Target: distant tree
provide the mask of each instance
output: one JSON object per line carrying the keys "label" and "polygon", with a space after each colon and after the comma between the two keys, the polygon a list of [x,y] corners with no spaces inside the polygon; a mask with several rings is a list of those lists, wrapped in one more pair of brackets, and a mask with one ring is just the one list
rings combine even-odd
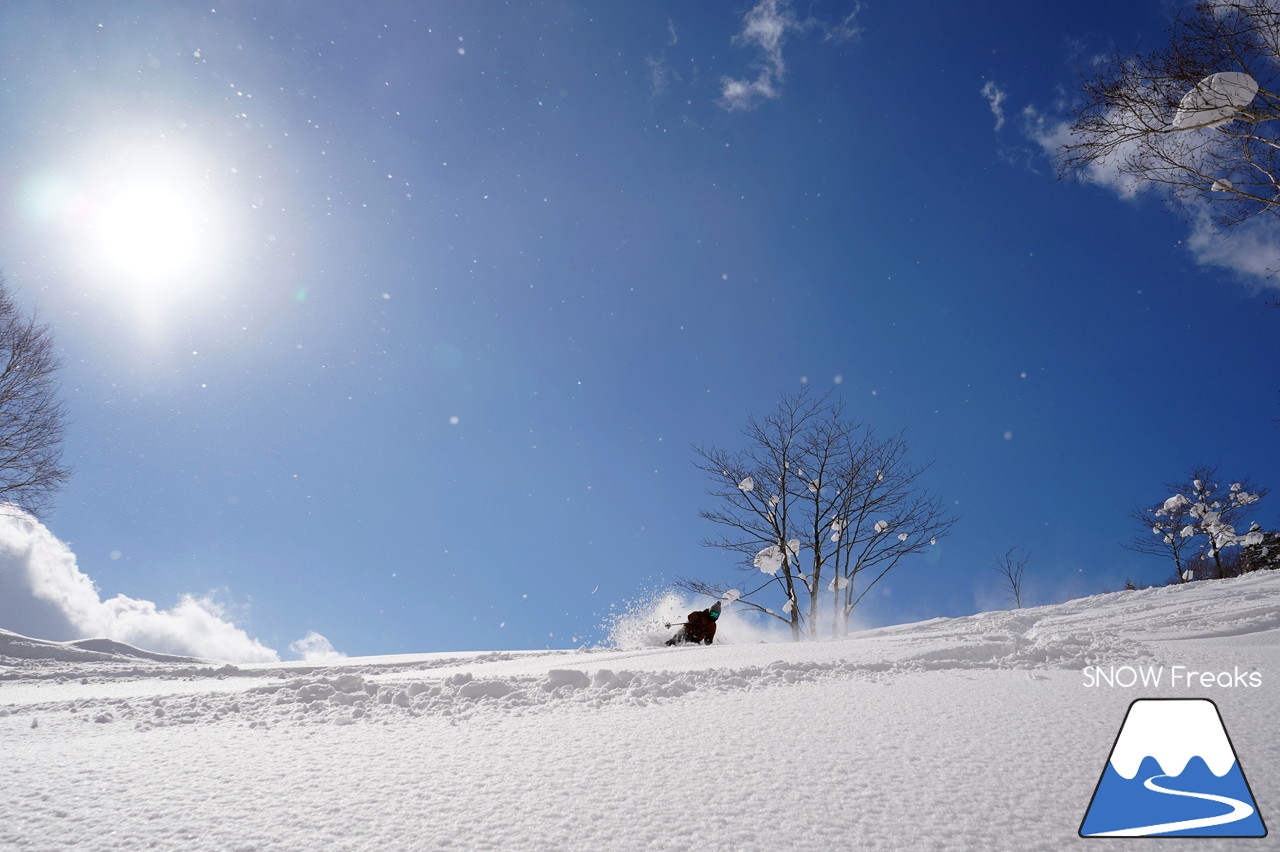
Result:
{"label": "distant tree", "polygon": [[[783,394],[775,410],[763,419],[751,417],[742,432],[746,448],[728,451],[714,446],[694,446],[697,467],[712,479],[708,494],[716,504],[698,514],[721,528],[720,536],[702,543],[737,554],[740,569],[762,578],[758,586],[744,590],[683,577],[677,585],[697,593],[729,597],[789,624],[793,638],[818,635],[822,600],[829,600],[833,634],[848,630],[850,615],[867,591],[906,556],[924,551],[950,532],[957,520],[918,482],[925,470],[906,461],[906,441],[900,434],[881,440],[866,426],[847,417],[844,404],[828,395],[817,397],[806,386],[794,394]],[[769,591],[781,596],[781,607],[767,599]]]}
{"label": "distant tree", "polygon": [[0,279],[0,499],[38,516],[50,507],[70,472],[61,462],[62,443],[66,412],[57,395],[56,374],[61,365],[48,326],[18,306],[6,284]]}
{"label": "distant tree", "polygon": [[1200,465],[1190,469],[1184,481],[1169,484],[1165,487],[1174,493],[1157,507],[1132,512],[1131,517],[1149,527],[1154,541],[1141,533],[1125,546],[1130,550],[1173,557],[1178,578],[1185,580],[1234,576],[1235,568],[1224,552],[1229,548],[1245,547],[1263,542],[1263,532],[1253,523],[1247,531],[1239,532],[1258,501],[1269,493],[1269,489],[1256,486],[1248,478],[1227,482],[1218,482],[1217,468]]}
{"label": "distant tree", "polygon": [[1275,570],[1280,569],[1280,533],[1272,531],[1262,533],[1261,539],[1245,546],[1241,549],[1239,558],[1241,574],[1259,570]]}
{"label": "distant tree", "polygon": [[1031,555],[1021,548],[1012,547],[1002,556],[997,556],[994,568],[1001,578],[1001,588],[1008,592],[1009,598],[1014,604],[1015,608],[1021,608],[1023,599],[1023,582],[1025,570]]}

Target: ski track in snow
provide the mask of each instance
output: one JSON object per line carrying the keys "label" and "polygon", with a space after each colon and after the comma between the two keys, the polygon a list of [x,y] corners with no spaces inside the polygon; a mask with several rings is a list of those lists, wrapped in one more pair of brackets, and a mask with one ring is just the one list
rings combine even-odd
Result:
{"label": "ski track in snow", "polygon": [[[39,642],[0,631],[0,821],[0,849],[343,849],[683,849],[705,843],[727,850],[864,848],[1057,850],[1072,842],[1126,707],[1134,697],[1187,696],[1187,690],[1086,689],[1083,667],[1210,662],[1219,669],[1239,665],[1262,672],[1264,687],[1194,693],[1219,701],[1265,818],[1276,805],[1265,794],[1280,785],[1280,740],[1272,698],[1280,660],[1280,572],[1235,580],[1103,595],[1059,605],[886,627],[827,642],[738,644],[704,646],[447,653],[240,666],[193,659],[156,660],[127,646]],[[1189,840],[1179,848],[1222,848],[1225,841]]]}

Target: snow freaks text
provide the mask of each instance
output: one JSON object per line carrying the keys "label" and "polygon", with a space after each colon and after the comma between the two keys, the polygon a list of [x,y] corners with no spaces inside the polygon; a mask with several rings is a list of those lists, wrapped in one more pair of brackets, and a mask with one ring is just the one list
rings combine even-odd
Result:
{"label": "snow freaks text", "polygon": [[1145,689],[1166,686],[1174,688],[1260,688],[1262,684],[1261,672],[1250,670],[1242,670],[1236,665],[1231,671],[1199,671],[1183,665],[1163,666],[1122,666],[1087,666],[1083,670],[1085,688],[1112,687],[1126,688],[1141,687]]}

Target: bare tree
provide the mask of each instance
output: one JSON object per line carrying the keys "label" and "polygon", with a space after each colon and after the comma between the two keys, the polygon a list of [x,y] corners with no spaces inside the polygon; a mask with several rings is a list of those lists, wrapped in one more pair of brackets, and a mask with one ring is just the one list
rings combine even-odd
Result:
{"label": "bare tree", "polygon": [[[867,427],[848,418],[843,404],[829,395],[815,398],[806,387],[795,394],[783,394],[775,411],[760,421],[752,416],[743,432],[747,447],[733,451],[704,446],[695,447],[697,466],[711,478],[716,507],[699,513],[722,529],[718,537],[702,543],[738,554],[740,568],[760,579],[745,591],[694,579],[680,579],[680,587],[703,594],[736,596],[743,604],[788,623],[794,638],[817,635],[823,599],[830,600],[832,633],[847,632],[851,611],[871,587],[906,556],[923,551],[950,532],[956,520],[917,482],[924,470],[906,462],[906,440],[900,435],[881,440]],[[769,591],[782,594],[781,613],[766,598]]]}
{"label": "bare tree", "polygon": [[[805,576],[800,560],[801,529],[821,522],[819,517],[803,517],[816,506],[803,480],[806,465],[820,477],[825,466],[832,464],[842,436],[836,434],[834,446],[820,447],[823,435],[832,436],[832,421],[843,421],[842,412],[828,397],[814,399],[806,386],[799,393],[782,396],[776,410],[761,420],[751,416],[741,434],[747,439],[746,448],[732,451],[712,446],[696,446],[697,466],[713,480],[707,494],[716,499],[716,508],[700,511],[699,516],[720,526],[720,536],[703,542],[704,546],[718,547],[737,554],[744,570],[760,569],[769,576],[761,585],[740,595],[741,603],[789,623],[793,637],[799,639],[805,629],[805,614],[801,607],[803,590],[814,596],[814,577],[820,578],[826,561],[821,544],[812,554],[810,574]],[[774,586],[785,598],[781,614],[752,598]],[[728,589],[694,580],[681,580],[679,585],[692,591],[720,593]],[[838,427],[850,433],[858,426],[841,422]]]}
{"label": "bare tree", "polygon": [[19,308],[4,282],[0,280],[0,499],[38,516],[51,507],[55,496],[70,472],[61,462],[61,447],[66,416],[65,408],[58,398],[55,377],[60,364],[48,326]]}
{"label": "bare tree", "polygon": [[1059,149],[1062,173],[1087,173],[1096,166],[1116,171],[1134,191],[1154,186],[1166,187],[1179,202],[1208,201],[1216,223],[1227,228],[1255,216],[1280,214],[1280,16],[1280,7],[1269,0],[1237,2],[1203,0],[1174,20],[1166,47],[1117,55],[1081,77],[1081,101],[1073,113],[1068,142]]}
{"label": "bare tree", "polygon": [[1023,581],[1025,570],[1030,558],[1030,554],[1017,547],[1009,549],[1004,555],[997,557],[994,568],[1001,577],[1001,588],[1007,591],[1016,608],[1021,608],[1023,597]]}
{"label": "bare tree", "polygon": [[850,465],[846,468],[849,484],[837,516],[830,525],[831,541],[839,543],[836,564],[838,572],[828,589],[837,595],[833,631],[847,633],[852,611],[873,587],[906,556],[924,552],[935,546],[938,540],[950,534],[957,520],[938,499],[921,486],[920,479],[930,466],[916,467],[908,461],[905,437],[900,433],[881,440],[868,429],[849,458]]}

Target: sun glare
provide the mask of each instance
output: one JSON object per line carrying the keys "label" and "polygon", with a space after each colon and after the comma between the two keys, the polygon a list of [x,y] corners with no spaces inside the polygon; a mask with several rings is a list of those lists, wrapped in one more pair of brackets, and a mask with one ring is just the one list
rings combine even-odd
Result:
{"label": "sun glare", "polygon": [[94,227],[95,254],[114,272],[133,278],[136,284],[145,287],[158,286],[166,277],[181,274],[186,266],[195,260],[201,247],[201,225],[199,212],[179,188],[156,182],[122,187],[103,198],[99,206]]}
{"label": "sun glare", "polygon": [[211,168],[198,150],[180,148],[172,144],[134,145],[105,146],[93,157],[94,167],[74,181],[74,195],[63,194],[63,222],[69,227],[77,262],[88,280],[96,282],[102,294],[121,307],[136,311],[149,324],[159,324],[179,313],[187,314],[207,303],[207,286],[226,265],[228,198],[211,176]]}

